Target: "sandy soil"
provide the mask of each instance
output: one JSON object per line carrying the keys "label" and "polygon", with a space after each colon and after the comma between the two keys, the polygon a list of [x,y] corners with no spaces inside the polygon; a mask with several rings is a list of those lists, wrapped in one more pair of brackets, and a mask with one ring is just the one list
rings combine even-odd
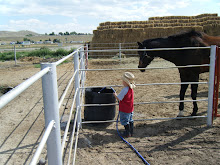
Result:
{"label": "sandy soil", "polygon": [[[142,155],[151,165],[171,164],[180,165],[190,164],[205,165],[220,164],[220,119],[216,118],[212,127],[206,127],[206,118],[195,119],[143,121],[135,122],[134,136],[127,139]],[[39,80],[33,87],[29,89],[0,111],[1,133],[0,146],[0,164],[27,164],[29,163],[40,140],[44,129],[44,120],[42,108],[42,100],[41,83]],[[80,131],[76,161],[76,165],[92,164],[90,165],[105,164],[143,164],[142,160],[118,137],[116,130],[116,123],[107,126],[103,124],[97,126],[83,125]],[[178,100],[180,86],[176,85],[168,86],[162,85],[160,86],[138,86],[135,90],[135,102],[152,102]],[[15,86],[31,76],[39,70],[39,68],[34,68],[32,63],[21,63],[16,67],[11,63],[0,63],[0,86],[6,85]],[[171,117],[176,117],[178,110],[178,104],[145,104],[143,105],[135,105],[135,110],[134,119],[145,119]],[[165,69],[163,70],[149,70],[143,73],[139,71],[132,71],[136,77],[136,83],[140,84],[160,82],[180,82],[178,69]],[[124,71],[108,71],[102,72],[92,71],[86,73],[87,77],[86,86],[122,85],[120,78]],[[89,60],[89,68],[137,68],[138,58],[125,58],[121,62],[117,59],[99,60]],[[58,74],[59,96],[61,95],[71,75],[69,71],[72,70],[72,65],[68,63],[58,67]],[[70,91],[61,108],[61,122],[65,123],[66,118],[71,105],[72,91]],[[198,94],[198,99],[207,98],[207,93],[208,89],[207,85],[199,85]],[[198,102],[199,110],[198,115],[206,115],[207,106],[207,102]],[[166,66],[171,64],[162,60],[155,60],[150,66]],[[192,103],[185,103],[185,116],[191,115],[192,110]],[[208,73],[200,75],[200,81],[208,81]],[[190,87],[186,95],[186,99],[190,99]],[[118,92],[122,89],[118,87],[114,89]],[[119,123],[119,130],[124,129]],[[42,156],[45,159],[45,149]],[[64,165],[66,162],[66,152],[65,156]]]}

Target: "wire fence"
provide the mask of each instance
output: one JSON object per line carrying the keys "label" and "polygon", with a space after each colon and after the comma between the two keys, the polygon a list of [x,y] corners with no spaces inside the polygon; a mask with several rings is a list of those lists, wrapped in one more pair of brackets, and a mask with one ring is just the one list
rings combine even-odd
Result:
{"label": "wire fence", "polygon": [[[212,125],[212,121],[211,117],[212,107],[213,92],[214,78],[215,58],[215,48],[214,46],[208,47],[194,47],[174,48],[168,48],[148,49],[120,49],[121,48],[119,45],[119,49],[114,49],[98,50],[90,50],[86,51],[89,53],[98,52],[119,52],[119,53],[123,51],[125,52],[138,51],[176,51],[186,50],[199,49],[211,49],[210,54],[211,59],[210,60],[210,64],[196,65],[179,66],[169,67],[164,67],[144,68],[129,68],[101,69],[93,69],[79,70],[82,71],[109,71],[128,70],[140,70],[159,69],[167,69],[180,68],[199,67],[205,67],[209,66],[210,68],[209,82],[194,82],[174,83],[161,83],[141,84],[136,85],[138,86],[157,85],[172,85],[191,84],[208,84],[209,86],[209,94],[208,99],[193,100],[177,101],[157,102],[150,102],[134,103],[137,104],[152,104],[171,103],[191,102],[204,101],[208,101],[208,107],[207,116],[200,116],[197,118],[203,117],[207,117],[207,125]],[[90,104],[92,105],[86,104],[80,106],[100,106],[115,105],[119,105],[114,103],[112,104]],[[104,85],[102,86],[95,86],[85,87],[88,88],[109,87],[117,87],[114,85]],[[99,122],[106,122],[104,121],[96,121]],[[91,123],[95,123],[94,121]]]}

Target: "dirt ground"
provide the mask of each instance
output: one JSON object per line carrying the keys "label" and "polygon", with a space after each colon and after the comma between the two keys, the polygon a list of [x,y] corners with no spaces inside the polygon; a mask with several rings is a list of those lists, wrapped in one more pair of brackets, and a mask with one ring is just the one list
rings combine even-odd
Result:
{"label": "dirt ground", "polygon": [[[137,149],[140,153],[150,164],[155,165],[169,164],[182,165],[196,164],[197,165],[207,165],[220,164],[220,118],[215,118],[212,127],[206,127],[206,118],[200,118],[198,119],[166,120],[142,121],[136,121],[134,128],[134,136],[127,138],[127,141]],[[44,119],[42,107],[43,106],[41,85],[41,81],[38,81],[29,89],[0,111],[0,121],[1,125],[0,142],[0,164],[28,164],[30,161],[44,131]],[[133,150],[118,137],[116,130],[116,122],[107,126],[103,124],[97,125],[89,125],[83,124],[79,134],[79,139],[76,160],[76,165],[119,164],[124,165],[143,164],[142,160],[135,154]],[[175,101],[179,101],[179,85],[163,85],[157,86],[137,86],[134,91],[135,93],[135,103],[146,102]],[[15,86],[22,82],[40,70],[39,68],[34,68],[32,62],[19,62],[19,66],[14,66],[12,62],[0,62],[0,86]],[[178,113],[178,103],[168,104],[149,104],[135,105],[134,119],[145,119],[175,117]],[[143,73],[137,70],[132,72],[136,78],[136,84],[157,83],[180,82],[178,71],[177,69],[159,69],[157,70],[148,70]],[[88,71],[86,74],[86,86],[122,85],[120,78],[124,71]],[[105,59],[101,60],[93,59],[89,59],[89,68],[137,68],[138,62],[138,58],[126,58],[121,61],[117,59]],[[70,78],[73,67],[70,63],[66,63],[57,67],[58,75],[59,97],[61,95],[66,85]],[[71,101],[73,94],[73,88],[68,94],[61,108],[60,114],[61,118],[61,126],[66,120],[68,112],[71,106]],[[199,85],[198,92],[198,99],[206,99],[208,95],[208,85]],[[197,115],[202,116],[206,115],[207,107],[207,102],[198,102],[199,111]],[[153,61],[149,67],[158,66],[171,66],[172,64],[159,59]],[[185,103],[185,116],[191,115],[192,110],[192,103]],[[200,74],[200,81],[208,81],[208,73]],[[191,100],[189,87],[186,95],[186,99]],[[121,87],[115,87],[116,92],[120,92]],[[67,150],[65,154],[64,164],[66,164],[66,157]],[[41,157],[45,158],[45,149]],[[119,123],[119,130],[124,129]],[[63,135],[63,127],[61,132]]]}

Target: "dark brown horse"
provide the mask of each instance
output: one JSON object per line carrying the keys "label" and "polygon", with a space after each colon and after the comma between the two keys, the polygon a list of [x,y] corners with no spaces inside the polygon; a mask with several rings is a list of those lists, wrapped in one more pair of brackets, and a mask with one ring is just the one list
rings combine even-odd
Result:
{"label": "dark brown horse", "polygon": [[[178,66],[194,65],[209,64],[210,49],[189,49],[187,50],[173,50],[151,51],[137,51],[140,57],[139,62],[139,68],[143,68],[147,67],[155,57],[159,57],[171,62]],[[187,32],[170,36],[169,37],[144,40],[142,43],[138,42],[139,48],[137,49],[144,49],[165,48],[172,48],[195,47],[204,47],[212,45],[220,45],[220,37],[207,36],[207,34],[199,32],[193,30],[188,32]],[[180,75],[181,82],[199,82],[199,74],[205,72],[209,71],[209,67],[193,67],[189,68],[178,68]],[[193,100],[196,100],[197,94],[198,84],[191,84],[191,96]],[[185,93],[188,87],[188,84],[181,84],[180,95],[180,100],[184,100]],[[196,116],[198,108],[196,101],[193,101],[193,109],[192,116]],[[184,104],[182,101],[179,105],[179,112],[178,116],[183,116]],[[146,71],[143,69],[142,72]]]}

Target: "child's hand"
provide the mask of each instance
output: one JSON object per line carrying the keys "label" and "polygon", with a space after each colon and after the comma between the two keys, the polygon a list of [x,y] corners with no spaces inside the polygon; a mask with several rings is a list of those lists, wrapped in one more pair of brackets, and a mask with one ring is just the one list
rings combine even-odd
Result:
{"label": "child's hand", "polygon": [[117,93],[115,91],[113,94],[117,100],[118,101],[120,101],[118,97],[117,98]]}

